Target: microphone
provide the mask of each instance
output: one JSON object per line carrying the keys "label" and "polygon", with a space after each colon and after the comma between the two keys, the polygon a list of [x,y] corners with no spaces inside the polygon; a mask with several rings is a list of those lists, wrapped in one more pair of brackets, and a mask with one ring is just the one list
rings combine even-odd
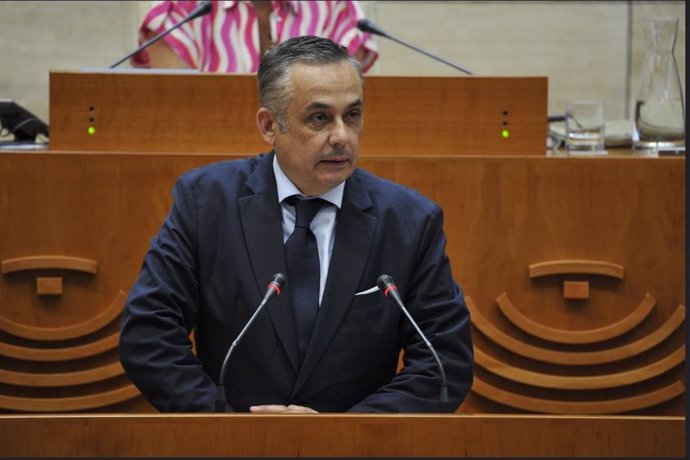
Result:
{"label": "microphone", "polygon": [[440,402],[443,408],[449,401],[447,386],[446,374],[439,357],[432,345],[420,329],[404,305],[401,299],[396,286],[391,275],[383,274],[377,278],[377,284],[380,290],[383,291],[384,295],[393,299],[402,310],[432,354],[439,368],[441,380]]}
{"label": "microphone", "polygon": [[269,284],[266,292],[260,304],[247,323],[232,343],[226,354],[221,367],[216,397],[215,408],[215,412],[225,412],[226,408],[226,400],[224,386],[226,368],[233,351],[241,339],[265,305],[276,295],[280,294],[281,290],[287,283],[287,276],[282,273],[276,273]]}
{"label": "microphone", "polygon": [[452,63],[446,60],[414,46],[392,36],[391,36],[378,27],[374,22],[365,18],[363,18],[357,21],[357,26],[359,30],[387,38],[434,59],[469,75],[473,75],[473,73],[465,68]]}
{"label": "microphone", "polygon": [[211,12],[213,7],[212,1],[201,1],[191,13],[179,23],[168,29],[144,43],[135,50],[126,56],[109,66],[109,68],[114,68],[130,58],[144,49],[148,47],[184,24],[196,18],[207,14]]}

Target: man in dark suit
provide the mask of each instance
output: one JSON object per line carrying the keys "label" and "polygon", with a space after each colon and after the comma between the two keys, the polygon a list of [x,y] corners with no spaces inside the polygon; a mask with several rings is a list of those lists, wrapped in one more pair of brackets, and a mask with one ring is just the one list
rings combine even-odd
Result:
{"label": "man in dark suit", "polygon": [[[256,115],[259,131],[274,150],[256,157],[204,166],[181,176],[173,188],[174,205],[145,257],[140,276],[132,288],[121,320],[120,359],[130,378],[155,407],[164,412],[213,412],[220,370],[226,351],[255,311],[274,273],[288,273],[287,287],[260,312],[232,354],[225,376],[225,389],[230,411],[263,413],[312,412],[424,412],[455,411],[468,393],[472,380],[472,351],[469,316],[461,290],[453,279],[445,247],[442,210],[419,193],[356,168],[363,118],[363,80],[359,65],[342,47],[324,38],[299,37],[276,46],[264,58],[257,74],[261,106]],[[294,197],[305,200],[318,197],[324,201],[305,232],[319,248],[315,280],[297,278],[287,248],[296,225]],[[438,353],[447,373],[450,404],[439,406],[439,369],[432,355],[399,307],[374,288],[381,273],[390,273],[407,308]],[[297,291],[306,286],[314,292],[314,319],[305,319]],[[397,372],[400,349],[404,350],[404,366]],[[195,328],[196,355],[188,337]]]}

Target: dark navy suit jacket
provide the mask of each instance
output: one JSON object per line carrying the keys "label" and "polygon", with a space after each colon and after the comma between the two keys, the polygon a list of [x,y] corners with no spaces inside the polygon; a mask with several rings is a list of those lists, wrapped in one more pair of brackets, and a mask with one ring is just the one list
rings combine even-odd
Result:
{"label": "dark navy suit jacket", "polygon": [[[314,333],[303,364],[299,367],[294,322],[290,304],[289,283],[260,313],[231,356],[225,380],[226,399],[233,411],[248,411],[249,406],[261,404],[299,404],[324,412],[439,412],[439,371],[431,354],[397,306],[380,292],[359,296],[353,294],[374,287],[380,274],[391,274],[408,309],[439,354],[447,374],[451,404],[445,410],[455,410],[468,393],[472,380],[472,351],[469,316],[461,291],[451,276],[441,209],[417,192],[357,169],[346,182],[342,206],[337,215],[336,232],[330,267]],[[140,275],[131,290],[121,320],[120,357],[128,376],[155,407],[164,412],[213,412],[219,373],[224,355],[259,304],[274,273],[286,272],[281,217],[270,153],[249,159],[210,164],[182,175],[173,188],[173,207],[146,254]],[[404,348],[404,368],[396,375],[399,349]],[[195,328],[196,355],[192,350],[189,334]]]}

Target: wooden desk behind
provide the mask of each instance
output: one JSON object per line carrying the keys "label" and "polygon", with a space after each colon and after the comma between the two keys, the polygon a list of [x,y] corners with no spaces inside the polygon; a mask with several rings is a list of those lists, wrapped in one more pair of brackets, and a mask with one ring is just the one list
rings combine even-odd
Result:
{"label": "wooden desk behind", "polygon": [[[466,413],[531,412],[573,414],[604,414],[608,413],[684,415],[685,369],[685,159],[403,156],[362,157],[361,167],[421,191],[444,207],[449,258],[472,313],[476,368],[474,388],[461,410]],[[138,274],[145,251],[170,207],[172,183],[179,174],[196,166],[238,156],[74,153],[0,153],[0,379],[0,410],[38,412],[89,411],[151,411],[124,375],[117,358],[118,317],[129,289]]]}
{"label": "wooden desk behind", "polygon": [[[206,153],[257,152],[269,150],[258,131],[254,116],[259,106],[255,75],[136,72],[55,72],[50,73],[50,148],[56,151],[111,152]],[[365,76],[365,132],[361,149],[364,155],[428,154],[469,155],[525,154],[529,152],[545,152],[547,129],[547,77],[415,77]],[[504,129],[510,135],[503,138]],[[93,135],[86,132],[93,127]]]}
{"label": "wooden desk behind", "polygon": [[236,415],[129,415],[23,416],[0,416],[0,456],[66,457],[233,457],[509,457],[683,457],[685,452],[685,417],[556,417],[534,416],[334,415],[320,414],[281,416]]}

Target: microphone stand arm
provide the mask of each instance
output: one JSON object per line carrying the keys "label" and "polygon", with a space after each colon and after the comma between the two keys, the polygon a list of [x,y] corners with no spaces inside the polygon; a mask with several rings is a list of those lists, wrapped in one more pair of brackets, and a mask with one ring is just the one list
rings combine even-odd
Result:
{"label": "microphone stand arm", "polygon": [[112,69],[116,67],[144,49],[150,46],[173,31],[190,21],[198,17],[209,13],[212,8],[211,2],[206,1],[199,4],[195,10],[190,13],[187,17],[180,22],[144,43],[135,50],[108,67]]}
{"label": "microphone stand arm", "polygon": [[268,299],[264,299],[264,300],[255,311],[247,323],[232,343],[227,353],[221,366],[219,377],[219,381],[217,387],[216,396],[215,411],[222,413],[226,411],[226,399],[224,381],[225,383],[225,374],[227,366],[233,351],[263,308],[266,304]]}
{"label": "microphone stand arm", "polygon": [[114,68],[118,66],[138,53],[142,50],[150,46],[180,26],[187,22],[187,20],[180,22],[180,23],[174,27],[167,30],[144,43],[134,51],[122,58],[113,64],[109,66],[110,69]]}
{"label": "microphone stand arm", "polygon": [[468,75],[474,75],[471,71],[460,66],[450,62],[442,58],[432,54],[424,50],[414,46],[387,34],[383,35],[383,36],[411,49],[423,54],[433,59],[441,62],[462,72]]}
{"label": "microphone stand arm", "polygon": [[439,357],[432,344],[427,339],[411,316],[407,309],[401,304],[399,304],[403,312],[413,326],[417,333],[422,339],[431,352],[438,366],[441,378],[440,400],[441,406],[441,413],[445,413],[445,406],[448,404],[449,400],[446,374]]}

